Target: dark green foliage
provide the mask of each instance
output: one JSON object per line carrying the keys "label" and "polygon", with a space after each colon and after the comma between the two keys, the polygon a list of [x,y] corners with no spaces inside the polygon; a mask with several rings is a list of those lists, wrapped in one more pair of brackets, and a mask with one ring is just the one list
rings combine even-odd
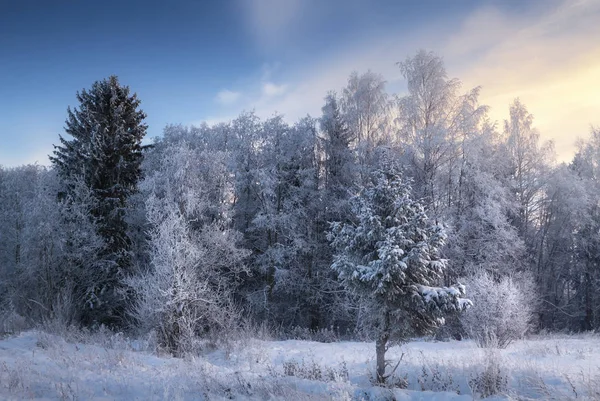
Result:
{"label": "dark green foliage", "polygon": [[330,93],[325,99],[326,103],[322,108],[323,115],[320,122],[321,128],[325,136],[324,141],[325,165],[325,187],[332,193],[329,195],[347,198],[347,191],[355,182],[355,176],[354,156],[350,147],[353,140],[354,136],[345,123],[340,112],[337,99],[334,93]]}
{"label": "dark green foliage", "polygon": [[98,278],[89,295],[88,305],[95,310],[86,320],[108,323],[115,323],[123,318],[119,299],[123,299],[123,289],[119,287],[120,278],[131,269],[130,240],[127,234],[126,212],[128,199],[136,190],[141,174],[141,164],[143,157],[142,140],[148,127],[143,122],[147,114],[138,109],[140,102],[135,94],[131,95],[128,86],[121,86],[116,76],[112,76],[107,79],[95,82],[90,90],[83,90],[77,94],[79,109],[68,109],[65,131],[72,139],[60,137],[61,145],[55,146],[54,155],[51,160],[64,184],[64,192],[58,196],[66,201],[80,198],[76,192],[82,189],[90,191],[89,214],[90,219],[103,242],[96,261],[88,261],[88,265],[80,268],[102,269],[102,273],[99,278],[97,270],[93,276]]}

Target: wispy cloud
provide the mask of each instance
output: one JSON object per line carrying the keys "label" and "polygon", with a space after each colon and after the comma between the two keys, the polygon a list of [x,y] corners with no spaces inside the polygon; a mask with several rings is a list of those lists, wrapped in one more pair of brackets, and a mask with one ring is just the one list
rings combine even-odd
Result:
{"label": "wispy cloud", "polygon": [[235,103],[239,100],[241,96],[240,92],[233,91],[226,89],[219,91],[215,99],[219,104],[227,106]]}
{"label": "wispy cloud", "polygon": [[248,82],[244,90],[244,99],[234,108],[228,108],[209,116],[212,121],[219,120],[218,115],[223,115],[225,120],[237,111],[246,110],[253,110],[261,117],[271,116],[275,113],[283,114],[288,121],[292,122],[308,114],[315,116],[320,115],[325,96],[330,89],[339,91],[346,85],[349,74],[354,70],[363,71],[370,69],[383,75],[394,87],[400,80],[400,72],[395,63],[401,60],[421,47],[430,48],[439,32],[426,27],[413,34],[417,39],[410,43],[397,40],[402,33],[395,29],[382,36],[357,39],[351,45],[339,46],[331,51],[326,58],[312,58],[309,65],[285,65],[277,62],[267,63],[261,66],[254,82]]}
{"label": "wispy cloud", "polygon": [[253,34],[260,45],[266,48],[271,48],[284,42],[293,32],[297,23],[302,15],[302,10],[308,7],[307,1],[299,0],[239,0],[245,9],[248,16],[247,22],[249,26],[249,30]]}
{"label": "wispy cloud", "polygon": [[266,97],[274,97],[279,96],[285,93],[287,89],[287,85],[284,84],[280,85],[275,84],[271,82],[265,82],[262,87],[262,94]]}

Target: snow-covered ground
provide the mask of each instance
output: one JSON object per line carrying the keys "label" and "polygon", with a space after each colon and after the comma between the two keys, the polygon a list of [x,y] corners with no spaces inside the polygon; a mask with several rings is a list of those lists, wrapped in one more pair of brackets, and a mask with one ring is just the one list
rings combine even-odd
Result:
{"label": "snow-covered ground", "polygon": [[374,344],[353,342],[323,343],[296,340],[284,341],[264,341],[247,339],[225,350],[212,351],[202,357],[181,359],[155,355],[143,350],[144,344],[117,336],[107,336],[83,342],[67,342],[61,337],[36,331],[30,331],[0,340],[0,399],[13,400],[29,399],[46,400],[223,400],[228,399],[333,400],[420,400],[463,401],[483,398],[494,389],[502,393],[487,398],[497,400],[553,399],[558,400],[600,399],[600,337],[594,335],[537,337],[514,343],[505,350],[490,351],[477,348],[473,342],[439,342],[417,341],[390,349],[389,358],[396,361],[404,354],[396,375],[399,382],[407,379],[408,389],[385,389],[373,387],[369,381],[374,365]]}

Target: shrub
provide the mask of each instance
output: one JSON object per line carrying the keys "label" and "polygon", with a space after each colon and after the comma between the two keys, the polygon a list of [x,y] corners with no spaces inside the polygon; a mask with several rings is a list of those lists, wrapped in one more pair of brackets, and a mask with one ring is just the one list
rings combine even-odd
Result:
{"label": "shrub", "polygon": [[479,346],[487,348],[491,347],[506,348],[512,341],[522,338],[530,328],[533,315],[533,283],[525,277],[520,278],[518,282],[509,276],[496,280],[487,272],[465,281],[470,293],[470,297],[475,305],[460,317],[460,322],[468,336],[476,340]]}
{"label": "shrub", "polygon": [[487,351],[484,368],[482,371],[472,375],[469,381],[469,386],[471,387],[473,395],[477,394],[484,398],[495,395],[505,393],[508,389],[508,374],[504,371],[503,366],[499,357],[494,351]]}
{"label": "shrub", "polygon": [[330,367],[324,367],[315,362],[316,361],[307,362],[303,360],[299,362],[296,360],[291,360],[283,362],[283,374],[286,376],[291,376],[311,380],[327,382],[347,382],[349,379],[349,373],[345,362],[342,362],[338,368]]}

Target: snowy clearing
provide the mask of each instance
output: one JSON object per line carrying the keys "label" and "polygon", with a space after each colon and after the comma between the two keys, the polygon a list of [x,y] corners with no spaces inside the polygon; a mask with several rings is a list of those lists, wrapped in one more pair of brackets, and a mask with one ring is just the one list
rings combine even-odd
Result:
{"label": "snowy clearing", "polygon": [[[0,398],[8,400],[223,400],[227,399],[328,400],[465,400],[482,399],[505,400],[550,399],[561,400],[600,399],[600,337],[591,335],[571,337],[566,336],[538,337],[514,343],[505,350],[486,350],[478,348],[472,341],[433,342],[417,341],[390,349],[388,357],[395,361],[405,354],[396,374],[398,382],[407,379],[408,389],[387,389],[372,387],[370,380],[374,367],[374,344],[353,342],[323,343],[296,340],[280,341],[245,340],[227,350],[214,350],[201,357],[182,359],[155,355],[141,350],[145,344],[115,336],[109,336],[84,343],[68,342],[60,337],[37,331],[29,331],[0,341]],[[489,396],[494,387],[498,394]]]}

